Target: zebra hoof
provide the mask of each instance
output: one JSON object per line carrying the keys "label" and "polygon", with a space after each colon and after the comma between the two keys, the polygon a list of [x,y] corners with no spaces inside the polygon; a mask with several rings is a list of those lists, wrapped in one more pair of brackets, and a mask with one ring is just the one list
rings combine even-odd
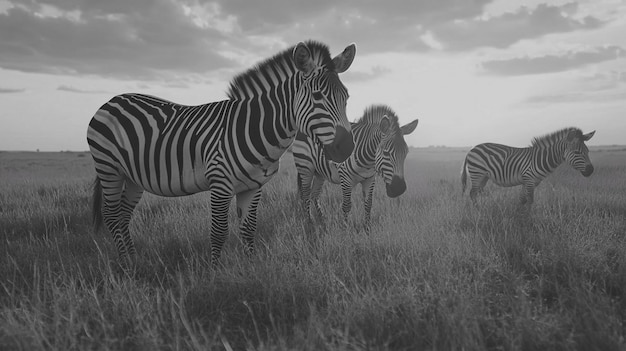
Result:
{"label": "zebra hoof", "polygon": [[245,257],[251,258],[254,254],[255,249],[254,246],[245,246],[244,249],[244,254],[247,256]]}

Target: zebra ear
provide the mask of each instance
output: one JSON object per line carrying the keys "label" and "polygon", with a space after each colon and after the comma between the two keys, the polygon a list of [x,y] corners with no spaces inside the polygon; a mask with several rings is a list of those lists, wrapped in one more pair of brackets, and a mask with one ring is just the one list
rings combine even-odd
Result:
{"label": "zebra ear", "polygon": [[386,134],[389,130],[391,122],[390,121],[387,115],[384,115],[381,120],[379,124],[379,129],[382,133]]}
{"label": "zebra ear", "polygon": [[595,134],[595,130],[587,134],[584,134],[583,136],[583,140],[586,141],[590,140],[594,135]]}
{"label": "zebra ear", "polygon": [[293,50],[292,56],[297,69],[302,72],[306,75],[310,74],[315,68],[316,66],[311,53],[308,47],[303,42],[299,42]]}
{"label": "zebra ear", "polygon": [[342,73],[346,71],[351,65],[355,56],[356,52],[356,44],[353,43],[345,48],[343,52],[332,59],[335,69],[333,70],[337,73]]}
{"label": "zebra ear", "polygon": [[407,135],[412,133],[415,129],[417,126],[419,121],[420,120],[416,119],[415,120],[405,125],[400,128],[402,132],[403,135]]}

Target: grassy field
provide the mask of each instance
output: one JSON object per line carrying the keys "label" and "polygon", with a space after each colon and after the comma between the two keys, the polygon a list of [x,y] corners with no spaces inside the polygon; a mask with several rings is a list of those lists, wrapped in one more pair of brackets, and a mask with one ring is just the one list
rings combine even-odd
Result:
{"label": "grassy field", "polygon": [[308,238],[298,217],[294,167],[289,154],[283,160],[279,174],[265,187],[260,209],[256,256],[247,259],[236,232],[237,220],[231,211],[231,234],[222,254],[223,267],[213,271],[210,266],[207,194],[171,199],[145,195],[130,225],[139,253],[137,269],[131,277],[121,272],[116,263],[117,254],[109,233],[92,231],[90,213],[90,187],[94,176],[91,157],[86,153],[0,153],[0,350],[229,350],[233,349],[282,350],[620,350],[626,349],[626,148],[592,148],[591,157],[597,171],[588,179],[564,165],[537,188],[534,207],[528,214],[517,206],[519,188],[507,189],[490,186],[476,208],[461,192],[459,172],[466,149],[411,149],[406,166],[407,192],[399,199],[386,199],[382,185],[376,189],[372,217],[372,233],[368,236],[359,231],[363,211],[360,190],[356,190],[349,232],[341,232],[339,188],[327,186],[321,198],[327,219],[327,227]]}

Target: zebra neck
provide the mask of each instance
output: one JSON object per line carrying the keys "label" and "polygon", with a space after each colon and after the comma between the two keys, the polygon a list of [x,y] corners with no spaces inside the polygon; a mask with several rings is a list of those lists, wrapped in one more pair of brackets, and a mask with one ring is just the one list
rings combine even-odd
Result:
{"label": "zebra neck", "polygon": [[[301,87],[303,80],[302,76],[299,74],[290,77],[268,93],[268,97],[264,102],[263,106],[266,110],[275,111],[274,114],[278,117],[274,117],[279,120],[280,124],[291,138],[293,141],[298,128],[297,124],[294,104],[296,100],[295,97],[296,93]],[[278,106],[266,106],[271,101],[279,101]]]}
{"label": "zebra neck", "polygon": [[363,166],[372,166],[375,164],[376,150],[382,138],[381,134],[377,130],[373,130],[370,125],[363,125],[355,124],[353,127],[353,133],[355,141],[355,146],[354,155],[357,156],[355,160],[358,165]]}
{"label": "zebra neck", "polygon": [[[300,74],[296,74],[286,77],[280,77],[281,81],[267,81],[265,86],[259,87],[260,84],[250,87],[252,83],[248,83],[246,94],[242,94],[235,99],[240,103],[249,106],[252,111],[263,111],[263,118],[267,120],[271,120],[271,124],[266,121],[264,125],[273,127],[280,134],[287,137],[294,138],[297,131],[297,124],[294,106],[294,97],[302,83],[303,79]],[[253,114],[251,118],[259,118]],[[254,93],[249,90],[254,88]]]}
{"label": "zebra neck", "polygon": [[535,155],[538,162],[537,163],[538,167],[545,173],[549,173],[555,170],[564,160],[563,154],[563,150],[564,146],[560,143],[556,143],[547,147],[539,147],[535,148]]}

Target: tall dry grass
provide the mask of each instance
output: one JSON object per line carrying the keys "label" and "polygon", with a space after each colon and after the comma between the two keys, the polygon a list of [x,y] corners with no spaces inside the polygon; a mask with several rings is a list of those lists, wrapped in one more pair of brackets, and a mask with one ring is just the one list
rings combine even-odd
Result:
{"label": "tall dry grass", "polygon": [[147,195],[138,207],[130,227],[139,251],[138,268],[129,276],[116,267],[116,252],[109,234],[92,232],[89,215],[91,159],[83,154],[0,153],[0,349],[49,350],[150,350],[223,349],[294,350],[619,350],[625,348],[626,284],[626,150],[592,151],[596,172],[589,180],[564,166],[537,188],[534,207],[527,213],[517,205],[519,189],[489,188],[476,207],[460,193],[459,173],[464,149],[412,149],[406,164],[407,192],[397,200],[386,199],[381,185],[375,191],[371,235],[360,232],[363,207],[357,189],[348,232],[341,232],[340,193],[327,185],[321,198],[327,224],[308,237],[299,218],[293,164],[287,155],[276,178],[265,187],[259,213],[256,256],[247,259],[236,234],[237,220],[231,211],[231,234],[223,252],[221,269],[211,270],[207,194],[171,199]]}

